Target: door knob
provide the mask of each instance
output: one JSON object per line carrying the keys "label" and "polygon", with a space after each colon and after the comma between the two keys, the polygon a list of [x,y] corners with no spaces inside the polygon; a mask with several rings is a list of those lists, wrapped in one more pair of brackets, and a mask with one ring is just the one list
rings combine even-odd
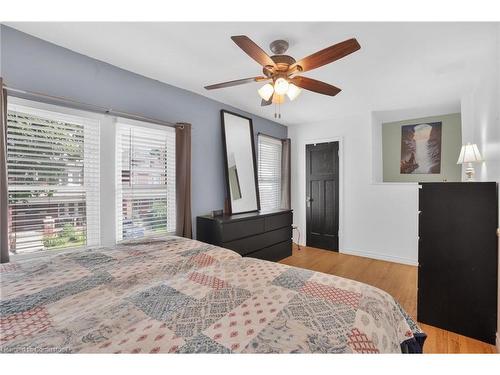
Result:
{"label": "door knob", "polygon": [[314,200],[309,196],[308,197],[307,195],[306,200],[307,207],[310,207],[311,206],[311,202]]}

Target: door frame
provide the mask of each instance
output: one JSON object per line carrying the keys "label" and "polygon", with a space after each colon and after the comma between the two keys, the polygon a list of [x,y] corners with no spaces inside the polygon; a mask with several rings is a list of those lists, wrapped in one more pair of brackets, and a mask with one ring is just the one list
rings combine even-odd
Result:
{"label": "door frame", "polygon": [[339,143],[339,194],[338,199],[339,197],[339,219],[338,240],[339,246],[338,253],[342,253],[343,247],[343,232],[344,212],[343,208],[344,206],[343,201],[344,187],[343,189],[344,181],[344,168],[343,164],[344,158],[343,156],[344,152],[344,144],[342,135],[334,137],[310,139],[306,140],[301,143],[301,151],[303,152],[304,168],[303,172],[304,180],[304,195],[302,198],[302,204],[304,209],[302,217],[304,225],[304,244],[307,244],[307,233],[306,229],[307,223],[307,205],[306,201],[307,181],[306,171],[307,163],[307,156],[306,147],[307,145],[323,143],[335,142]]}

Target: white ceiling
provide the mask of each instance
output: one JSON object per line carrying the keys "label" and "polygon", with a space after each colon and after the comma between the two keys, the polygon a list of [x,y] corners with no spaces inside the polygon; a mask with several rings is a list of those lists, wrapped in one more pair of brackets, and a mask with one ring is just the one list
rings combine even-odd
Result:
{"label": "white ceiling", "polygon": [[269,53],[268,44],[275,39],[287,39],[291,45],[287,53],[298,59],[331,45],[352,37],[357,37],[362,49],[334,63],[303,74],[312,78],[323,80],[341,88],[342,92],[334,98],[304,91],[296,101],[283,105],[281,123],[289,125],[322,121],[368,109],[386,111],[408,108],[431,106],[441,103],[457,102],[476,80],[477,74],[494,46],[498,23],[184,23],[58,23],[54,22],[34,23],[17,23],[6,23],[17,29],[83,54],[160,81],[189,90],[260,116],[274,120],[274,106],[261,108],[257,91],[258,83],[211,91],[204,90],[203,85],[258,75],[262,72],[259,65],[238,48],[230,39],[231,35],[247,35]]}

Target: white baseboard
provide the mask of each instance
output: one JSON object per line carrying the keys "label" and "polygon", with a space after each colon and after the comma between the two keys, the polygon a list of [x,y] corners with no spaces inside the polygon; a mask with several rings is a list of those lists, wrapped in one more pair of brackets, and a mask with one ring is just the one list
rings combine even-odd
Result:
{"label": "white baseboard", "polygon": [[396,256],[364,251],[342,249],[344,250],[340,250],[340,253],[345,254],[358,256],[363,257],[380,260],[403,264],[407,265],[418,266],[418,261],[410,258],[400,257]]}
{"label": "white baseboard", "polygon": [[496,334],[496,345],[497,353],[500,353],[500,334],[498,331]]}

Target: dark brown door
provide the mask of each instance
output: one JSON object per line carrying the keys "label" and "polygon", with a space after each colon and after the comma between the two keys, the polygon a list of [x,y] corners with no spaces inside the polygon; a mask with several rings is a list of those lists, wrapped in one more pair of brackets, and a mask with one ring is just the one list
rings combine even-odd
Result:
{"label": "dark brown door", "polygon": [[306,207],[307,211],[306,218],[306,244],[308,246],[331,250],[338,251],[339,205],[339,171],[338,167],[339,163],[338,152],[339,146],[339,142],[330,142],[328,143],[322,143],[306,145]]}

